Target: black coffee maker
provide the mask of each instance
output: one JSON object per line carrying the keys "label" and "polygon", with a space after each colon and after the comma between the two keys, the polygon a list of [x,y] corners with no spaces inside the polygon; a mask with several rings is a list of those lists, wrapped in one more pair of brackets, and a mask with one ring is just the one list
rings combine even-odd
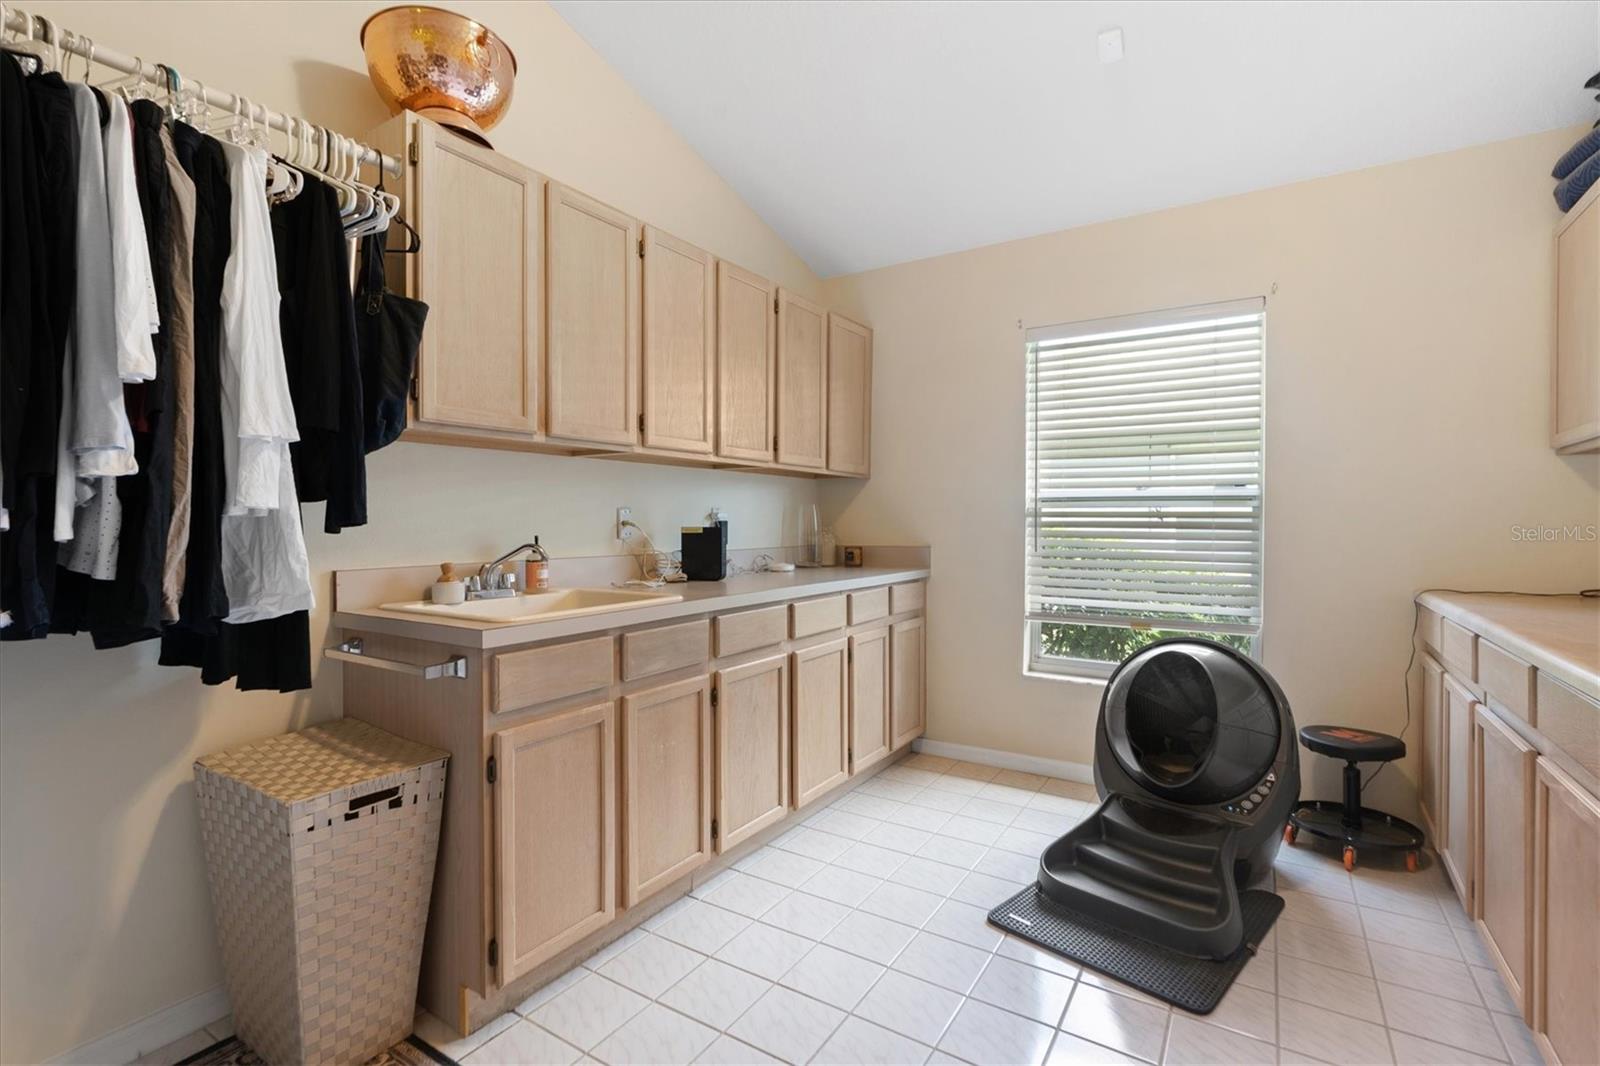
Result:
{"label": "black coffee maker", "polygon": [[683,572],[688,580],[703,581],[720,581],[725,579],[728,538],[728,522],[724,519],[703,527],[681,527],[681,551]]}

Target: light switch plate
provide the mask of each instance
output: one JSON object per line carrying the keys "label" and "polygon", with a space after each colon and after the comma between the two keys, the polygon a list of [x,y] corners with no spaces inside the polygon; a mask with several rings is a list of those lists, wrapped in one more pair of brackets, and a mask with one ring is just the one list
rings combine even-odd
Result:
{"label": "light switch plate", "polygon": [[1119,26],[1102,31],[1098,36],[1098,52],[1100,60],[1103,64],[1111,64],[1122,60],[1124,56],[1124,50],[1123,31]]}

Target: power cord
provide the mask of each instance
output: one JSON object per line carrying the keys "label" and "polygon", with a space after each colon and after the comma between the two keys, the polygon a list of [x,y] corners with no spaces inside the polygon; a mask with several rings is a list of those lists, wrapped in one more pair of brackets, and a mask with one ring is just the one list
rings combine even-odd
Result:
{"label": "power cord", "polygon": [[[1511,595],[1549,597],[1567,597],[1575,594],[1570,592],[1548,593],[1533,593],[1510,590],[1467,590],[1448,588],[1430,588],[1419,591],[1413,599],[1413,627],[1411,633],[1411,650],[1402,679],[1405,696],[1405,721],[1399,737],[1403,741],[1412,723],[1412,704],[1409,683],[1409,678],[1415,663],[1417,652],[1417,633],[1420,622],[1420,604],[1417,599],[1424,593],[1437,592],[1470,595]],[[1361,786],[1362,795],[1390,763],[1384,762],[1377,767]],[[1580,589],[1576,594],[1581,598],[1600,598],[1600,588]]]}

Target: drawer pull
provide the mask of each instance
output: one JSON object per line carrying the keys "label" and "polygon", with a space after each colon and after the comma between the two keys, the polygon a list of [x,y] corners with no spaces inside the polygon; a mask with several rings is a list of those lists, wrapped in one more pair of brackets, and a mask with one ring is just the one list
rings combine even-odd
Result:
{"label": "drawer pull", "polygon": [[364,640],[359,637],[352,637],[331,648],[324,649],[325,658],[356,664],[429,680],[444,678],[466,679],[468,675],[466,656],[453,656],[440,663],[421,665],[395,660],[369,656],[364,653]]}

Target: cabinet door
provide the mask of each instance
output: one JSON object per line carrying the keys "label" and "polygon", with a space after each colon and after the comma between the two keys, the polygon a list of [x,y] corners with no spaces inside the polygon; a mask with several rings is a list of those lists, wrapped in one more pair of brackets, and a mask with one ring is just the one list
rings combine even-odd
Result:
{"label": "cabinet door", "polygon": [[851,755],[851,773],[860,772],[890,755],[889,688],[889,629],[878,628],[849,636]]}
{"label": "cabinet door", "polygon": [[870,470],[872,330],[840,315],[829,313],[828,357],[827,466],[831,472],[866,477]]}
{"label": "cabinet door", "polygon": [[1557,239],[1557,318],[1552,407],[1552,446],[1561,450],[1584,451],[1600,448],[1600,198],[1589,196],[1585,205],[1566,221]]}
{"label": "cabinet door", "polygon": [[411,124],[418,158],[413,173],[416,201],[411,220],[427,238],[415,266],[415,297],[430,305],[417,359],[417,416],[422,422],[536,435],[538,430],[541,336],[542,176],[503,156],[419,119]]}
{"label": "cabinet door", "polygon": [[778,654],[736,667],[720,670],[715,674],[716,815],[718,826],[716,841],[719,852],[727,850],[781,819],[788,813],[790,774],[789,670],[787,656]]}
{"label": "cabinet door", "polygon": [[714,339],[715,280],[712,255],[648,225],[644,228],[643,289],[644,311],[642,361],[643,404],[640,436],[644,446],[693,453],[710,453],[713,447]]}
{"label": "cabinet door", "polygon": [[615,913],[615,705],[610,701],[549,716],[494,734],[497,896],[498,910],[499,981],[503,986],[611,921]]}
{"label": "cabinet door", "polygon": [[623,445],[636,441],[639,361],[640,225],[635,219],[563,185],[549,184],[546,252],[548,337],[546,349],[547,432],[550,436],[573,440]]}
{"label": "cabinet door", "polygon": [[826,313],[820,306],[780,287],[778,291],[777,333],[777,463],[786,465],[822,469],[827,462],[827,390]]}
{"label": "cabinet door", "polygon": [[896,623],[890,627],[891,639],[891,741],[893,749],[898,749],[925,732],[925,621],[919,617]]}
{"label": "cabinet door", "polygon": [[1479,831],[1474,852],[1474,917],[1518,1007],[1525,1007],[1530,964],[1533,788],[1537,753],[1534,748],[1486,708],[1479,704],[1475,709],[1474,816]]}
{"label": "cabinet door", "polygon": [[1436,847],[1442,846],[1443,829],[1442,788],[1444,768],[1443,699],[1443,668],[1430,656],[1423,653],[1422,658],[1422,756],[1420,772],[1419,803],[1424,823]]}
{"label": "cabinet door", "polygon": [[711,718],[709,678],[703,676],[661,686],[624,697],[622,733],[623,793],[623,893],[625,907],[634,905],[704,863],[711,855]]}
{"label": "cabinet door", "polygon": [[1600,1011],[1596,1010],[1596,990],[1600,988],[1600,801],[1545,758],[1538,759],[1536,770],[1533,997],[1530,1025],[1542,1052],[1550,1062],[1574,1064],[1600,1062]]}
{"label": "cabinet door", "polygon": [[769,463],[774,458],[776,378],[776,288],[766,279],[727,263],[719,261],[717,317],[717,454],[726,458]]}
{"label": "cabinet door", "polygon": [[1443,840],[1439,852],[1442,864],[1468,914],[1473,914],[1472,869],[1471,855],[1473,835],[1472,812],[1473,721],[1476,704],[1471,694],[1447,673],[1444,679],[1444,706],[1442,718],[1444,738]]}
{"label": "cabinet door", "polygon": [[794,806],[798,810],[847,778],[849,773],[848,748],[847,642],[839,638],[792,653],[793,701],[793,754]]}

